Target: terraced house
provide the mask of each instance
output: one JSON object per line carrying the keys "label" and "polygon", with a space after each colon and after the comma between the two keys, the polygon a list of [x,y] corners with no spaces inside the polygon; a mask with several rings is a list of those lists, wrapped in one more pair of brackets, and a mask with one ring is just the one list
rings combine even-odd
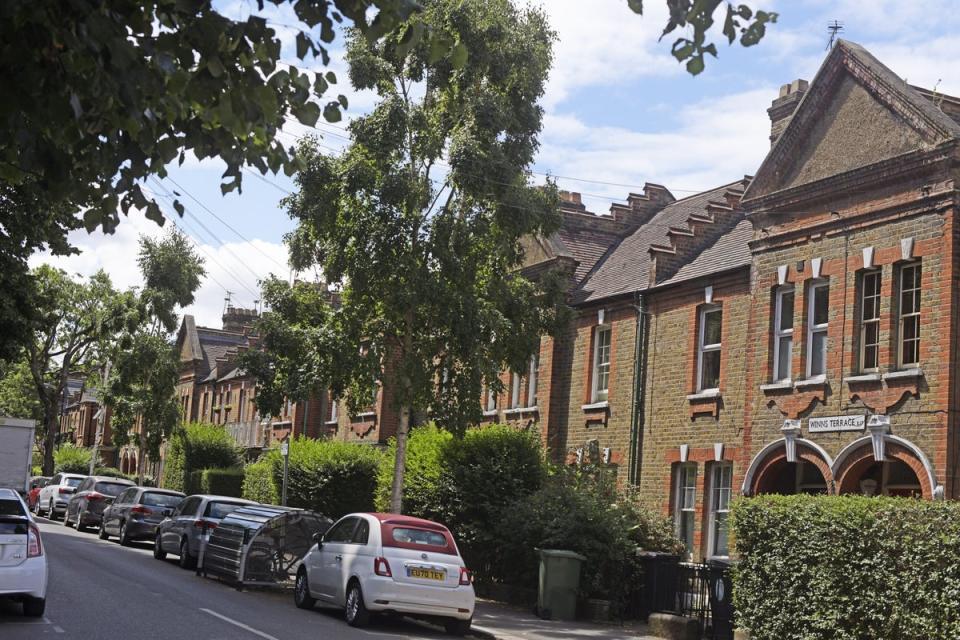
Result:
{"label": "terraced house", "polygon": [[538,421],[546,445],[558,461],[604,463],[672,516],[692,558],[727,556],[726,520],[730,498],[737,494],[811,492],[958,497],[958,327],[957,172],[960,100],[908,85],[860,46],[842,40],[832,49],[814,80],[785,84],[769,109],[772,147],[755,174],[681,200],[655,184],[603,216],[585,212],[576,194],[567,194],[563,228],[553,237],[529,242],[526,269],[565,268],[570,275],[570,300],[576,318],[565,335],[543,339],[535,368],[504,377],[507,393],[483,399],[490,418]]}

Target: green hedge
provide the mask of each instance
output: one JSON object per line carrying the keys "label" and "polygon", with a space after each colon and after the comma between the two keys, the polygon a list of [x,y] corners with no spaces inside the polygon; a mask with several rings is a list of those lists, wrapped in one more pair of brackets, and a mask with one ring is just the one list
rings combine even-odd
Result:
{"label": "green hedge", "polygon": [[89,467],[92,456],[91,450],[86,448],[76,446],[70,443],[65,443],[54,451],[54,473],[80,473],[85,474],[89,472]]}
{"label": "green hedge", "polygon": [[240,463],[239,453],[235,442],[222,426],[204,423],[191,423],[180,429],[171,437],[168,445],[164,467],[163,487],[187,492],[190,484],[190,474],[195,471],[212,468],[236,468]]}
{"label": "green hedge", "polygon": [[754,640],[859,640],[876,638],[906,640],[955,640],[960,634],[960,503],[849,496],[764,496],[737,501],[733,509],[733,530],[740,562],[735,574],[734,596],[739,626],[749,629]]}
{"label": "green hedge", "polygon": [[[413,428],[408,436],[403,499],[404,512],[428,519],[437,519],[445,517],[450,511],[445,499],[447,492],[442,489],[445,481],[443,452],[453,439],[453,434],[439,428],[433,423]],[[396,450],[396,442],[393,438],[378,474],[376,502],[376,508],[383,512],[389,512]]]}
{"label": "green hedge", "polygon": [[[333,518],[357,511],[370,511],[374,509],[378,470],[383,459],[383,453],[374,447],[337,441],[308,439],[300,437],[290,443],[287,502],[289,506],[311,509]],[[282,488],[283,462],[279,449],[273,448],[264,454],[260,461],[247,466],[253,468],[254,478],[248,483],[244,483],[244,497],[261,500],[253,496],[271,495],[265,477],[264,467],[268,468],[273,489],[274,503],[279,502]]]}
{"label": "green hedge", "polygon": [[280,499],[274,484],[272,463],[268,460],[261,460],[245,466],[241,497],[266,504],[278,504]]}
{"label": "green hedge", "polygon": [[97,467],[94,471],[94,475],[106,476],[130,480],[136,482],[138,479],[136,475],[125,474],[115,467]]}

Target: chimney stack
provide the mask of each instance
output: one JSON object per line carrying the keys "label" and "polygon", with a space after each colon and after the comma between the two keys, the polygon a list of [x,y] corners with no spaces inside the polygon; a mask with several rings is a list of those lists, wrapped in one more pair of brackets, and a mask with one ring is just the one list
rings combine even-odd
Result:
{"label": "chimney stack", "polygon": [[767,111],[771,121],[771,131],[770,139],[772,147],[789,123],[798,105],[809,86],[808,80],[797,79],[792,82],[781,86],[778,98],[774,100],[771,106]]}
{"label": "chimney stack", "polygon": [[228,306],[225,310],[222,317],[222,323],[223,330],[239,333],[245,333],[253,327],[259,315],[256,309],[250,309]]}

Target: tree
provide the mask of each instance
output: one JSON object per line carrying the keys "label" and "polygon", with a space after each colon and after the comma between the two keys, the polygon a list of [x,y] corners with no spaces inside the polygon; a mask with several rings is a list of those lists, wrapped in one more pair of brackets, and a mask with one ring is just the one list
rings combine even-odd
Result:
{"label": "tree", "polygon": [[85,281],[72,280],[65,272],[43,264],[32,273],[36,288],[33,304],[36,311],[33,340],[26,347],[26,358],[36,395],[42,408],[43,419],[40,430],[43,435],[43,472],[48,475],[52,474],[54,466],[53,454],[59,432],[59,417],[69,378],[76,375],[85,376],[96,366],[98,349],[109,336],[115,335],[126,326],[135,325],[139,317],[132,292],[121,293],[115,290],[108,276],[101,270]]}
{"label": "tree", "polygon": [[41,421],[43,417],[43,410],[37,394],[28,364],[24,359],[18,359],[13,361],[0,363],[0,415],[30,419]]}
{"label": "tree", "polygon": [[[416,19],[394,35],[374,43],[354,33],[348,40],[347,57],[351,81],[358,88],[375,90],[381,99],[369,115],[355,119],[350,128],[354,143],[339,157],[325,157],[310,141],[301,146],[305,167],[297,178],[299,191],[284,202],[299,226],[287,239],[295,269],[319,267],[331,281],[343,283],[340,309],[318,317],[317,340],[299,354],[302,371],[285,383],[288,390],[300,379],[323,380],[354,407],[369,403],[369,391],[378,381],[394,390],[400,415],[391,508],[400,512],[406,439],[413,408],[430,410],[443,425],[456,431],[479,418],[483,382],[494,384],[501,367],[522,368],[544,333],[554,330],[563,300],[559,277],[532,281],[517,270],[523,257],[519,239],[529,234],[550,233],[559,224],[556,186],[532,187],[528,168],[536,151],[543,110],[538,105],[550,64],[553,35],[541,10],[516,8],[507,0],[467,3],[450,0],[430,0]],[[459,45],[440,51],[408,35],[421,25]],[[258,392],[259,402],[284,395]],[[259,406],[263,413],[276,412],[277,406]],[[268,378],[261,385],[277,384]]]}
{"label": "tree", "polygon": [[181,417],[181,406],[175,392],[180,372],[179,357],[169,336],[177,327],[177,308],[190,305],[205,273],[202,259],[180,232],[172,230],[157,241],[141,235],[138,262],[145,285],[139,296],[140,322],[118,340],[113,351],[113,374],[108,382],[104,403],[112,409],[113,443],[119,447],[130,443],[134,432],[140,454],[139,477],[142,484],[146,457],[157,460],[162,442],[171,436]]}

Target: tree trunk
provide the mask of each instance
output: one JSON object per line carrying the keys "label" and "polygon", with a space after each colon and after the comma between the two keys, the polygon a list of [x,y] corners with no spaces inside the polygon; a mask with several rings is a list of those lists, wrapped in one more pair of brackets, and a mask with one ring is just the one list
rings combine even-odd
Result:
{"label": "tree trunk", "polygon": [[63,405],[63,395],[66,389],[69,372],[70,358],[64,357],[62,372],[59,378],[58,387],[51,395],[48,402],[45,402],[45,415],[46,437],[43,459],[43,475],[53,476],[54,472],[54,454],[60,429],[59,424],[61,409]]}
{"label": "tree trunk", "polygon": [[141,416],[140,425],[140,431],[138,440],[139,444],[138,459],[138,484],[143,487],[144,476],[145,456],[144,452],[146,448],[146,437],[144,431],[144,424]]}
{"label": "tree trunk", "polygon": [[392,487],[390,509],[392,513],[401,514],[402,510],[403,490],[407,444],[410,419],[410,407],[404,403],[400,416],[396,437],[397,444]]}

